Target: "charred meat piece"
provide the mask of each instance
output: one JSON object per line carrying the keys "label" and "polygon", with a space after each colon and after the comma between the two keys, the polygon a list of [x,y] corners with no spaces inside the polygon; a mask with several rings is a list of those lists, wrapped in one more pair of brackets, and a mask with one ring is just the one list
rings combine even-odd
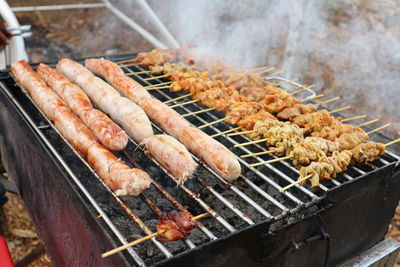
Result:
{"label": "charred meat piece", "polygon": [[168,213],[161,216],[157,225],[157,230],[159,234],[157,238],[160,241],[174,241],[179,240],[185,238],[189,236],[191,231],[196,227],[196,223],[191,219],[193,218],[191,214],[187,212],[181,212],[173,211]]}

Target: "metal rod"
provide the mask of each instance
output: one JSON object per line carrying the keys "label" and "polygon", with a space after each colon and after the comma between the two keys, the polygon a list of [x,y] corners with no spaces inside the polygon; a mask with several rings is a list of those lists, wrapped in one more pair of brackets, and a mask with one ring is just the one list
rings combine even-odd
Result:
{"label": "metal rod", "polygon": [[11,7],[12,12],[22,12],[41,11],[50,11],[59,10],[80,9],[100,8],[104,8],[107,7],[105,3],[83,3],[79,4],[75,4],[55,5],[33,6]]}
{"label": "metal rod", "polygon": [[153,9],[149,6],[145,0],[137,0],[138,4],[140,5],[153,21],[155,25],[158,29],[159,31],[164,37],[169,44],[169,48],[179,48],[180,46],[176,40],[171,34],[164,24],[161,21],[158,16],[154,13]]}
{"label": "metal rod", "polygon": [[162,42],[145,29],[135,22],[121,11],[115,7],[114,6],[109,0],[103,0],[103,1],[108,9],[115,15],[129,26],[140,34],[147,40],[151,43],[156,47],[161,49],[165,49],[170,48]]}

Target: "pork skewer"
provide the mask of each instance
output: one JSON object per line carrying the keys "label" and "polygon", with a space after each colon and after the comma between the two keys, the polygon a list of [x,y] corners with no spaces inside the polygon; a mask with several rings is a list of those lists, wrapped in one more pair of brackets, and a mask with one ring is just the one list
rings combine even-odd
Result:
{"label": "pork skewer", "polygon": [[199,220],[204,217],[208,215],[208,213],[206,213],[193,217],[190,213],[186,212],[180,212],[172,211],[172,212],[165,214],[161,216],[157,225],[157,232],[151,234],[122,246],[111,250],[100,255],[104,258],[141,243],[152,238],[157,237],[158,240],[163,241],[175,241],[181,239],[186,238],[190,233],[196,226],[195,221]]}
{"label": "pork skewer", "polygon": [[76,85],[71,83],[61,74],[57,71],[44,64],[40,64],[37,68],[37,72],[41,77],[65,102],[69,107],[84,123],[95,135],[103,145],[112,150],[120,151],[126,147],[128,140],[127,134],[106,115],[101,111],[94,109],[89,99],[83,91]]}
{"label": "pork skewer", "polygon": [[55,92],[49,88],[36,72],[32,69],[26,61],[19,61],[11,65],[12,72],[18,84],[26,90],[33,100],[48,118],[53,121],[55,126],[60,133],[67,139],[70,144],[84,156],[88,158],[89,163],[99,175],[99,176],[116,194],[123,195],[137,195],[150,186],[151,180],[147,173],[139,169],[131,168],[98,143],[91,131],[76,117]]}

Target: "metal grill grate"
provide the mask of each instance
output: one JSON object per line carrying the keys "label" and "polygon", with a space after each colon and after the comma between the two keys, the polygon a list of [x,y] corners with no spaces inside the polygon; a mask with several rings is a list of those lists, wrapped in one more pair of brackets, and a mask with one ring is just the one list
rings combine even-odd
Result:
{"label": "metal grill grate", "polygon": [[[239,160],[243,167],[240,179],[231,185],[193,155],[199,166],[196,176],[184,185],[178,185],[174,178],[155,160],[146,156],[142,148],[130,139],[127,149],[118,154],[124,161],[147,171],[154,167],[159,170],[157,175],[150,171],[153,181],[152,186],[138,197],[118,197],[102,183],[111,198],[118,202],[124,215],[131,219],[131,226],[118,223],[120,218],[104,204],[99,204],[93,191],[84,186],[78,170],[66,162],[65,150],[55,145],[54,134],[73,152],[73,156],[100,181],[99,177],[80,155],[59,133],[51,122],[41,112],[41,119],[33,120],[32,110],[24,106],[28,103],[19,103],[8,88],[1,83],[3,89],[27,119],[34,130],[46,144],[93,206],[103,221],[121,244],[125,244],[141,235],[151,234],[155,229],[155,223],[160,213],[174,209],[183,210],[187,208],[182,203],[190,203],[190,210],[199,213],[207,212],[211,215],[202,221],[187,240],[168,243],[161,243],[154,238],[133,248],[128,249],[126,253],[131,256],[135,263],[142,265],[150,264],[194,248],[209,241],[222,237],[251,225],[268,220],[277,220],[306,208],[321,200],[325,192],[382,166],[398,160],[394,154],[387,153],[377,161],[360,168],[352,167],[333,181],[324,181],[319,188],[312,189],[299,185],[280,194],[279,189],[297,180],[298,171],[287,161],[250,168],[249,164],[266,160],[275,157],[270,155]],[[186,117],[196,127],[223,117],[223,115],[215,111],[211,111]],[[222,135],[216,139],[229,148],[250,140],[244,136],[229,137]],[[264,146],[256,144],[248,146],[232,149],[238,156],[265,150]],[[202,129],[210,135],[223,132],[234,127],[223,122]],[[161,101],[166,101],[180,95],[166,90],[151,90],[152,94]],[[204,109],[201,105],[194,103],[178,107],[176,111],[182,114]],[[145,75],[131,76],[143,85],[148,85],[164,82],[161,80],[152,80],[151,83],[142,79],[151,76]],[[123,69],[130,73],[145,70],[135,66]],[[303,97],[309,97],[315,95],[312,91],[304,92]],[[156,132],[163,133],[159,126],[153,125]],[[152,256],[148,256],[149,247],[155,251]],[[300,86],[296,82],[284,86]],[[269,79],[282,80],[286,79],[274,77]],[[29,97],[25,95],[35,107],[39,110]],[[137,236],[131,234],[133,228]],[[146,205],[147,209],[137,208]],[[170,105],[186,100],[182,99]]]}

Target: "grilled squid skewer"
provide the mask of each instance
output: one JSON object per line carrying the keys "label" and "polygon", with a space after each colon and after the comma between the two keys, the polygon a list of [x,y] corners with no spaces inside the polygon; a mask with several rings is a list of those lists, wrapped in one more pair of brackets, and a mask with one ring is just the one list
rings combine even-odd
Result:
{"label": "grilled squid skewer", "polygon": [[76,85],[71,83],[61,74],[57,71],[44,64],[40,64],[37,69],[37,72],[46,82],[66,103],[70,108],[84,123],[95,135],[101,143],[109,149],[118,151],[123,149],[126,147],[128,140],[127,134],[106,115],[101,111],[94,109],[87,95]]}

